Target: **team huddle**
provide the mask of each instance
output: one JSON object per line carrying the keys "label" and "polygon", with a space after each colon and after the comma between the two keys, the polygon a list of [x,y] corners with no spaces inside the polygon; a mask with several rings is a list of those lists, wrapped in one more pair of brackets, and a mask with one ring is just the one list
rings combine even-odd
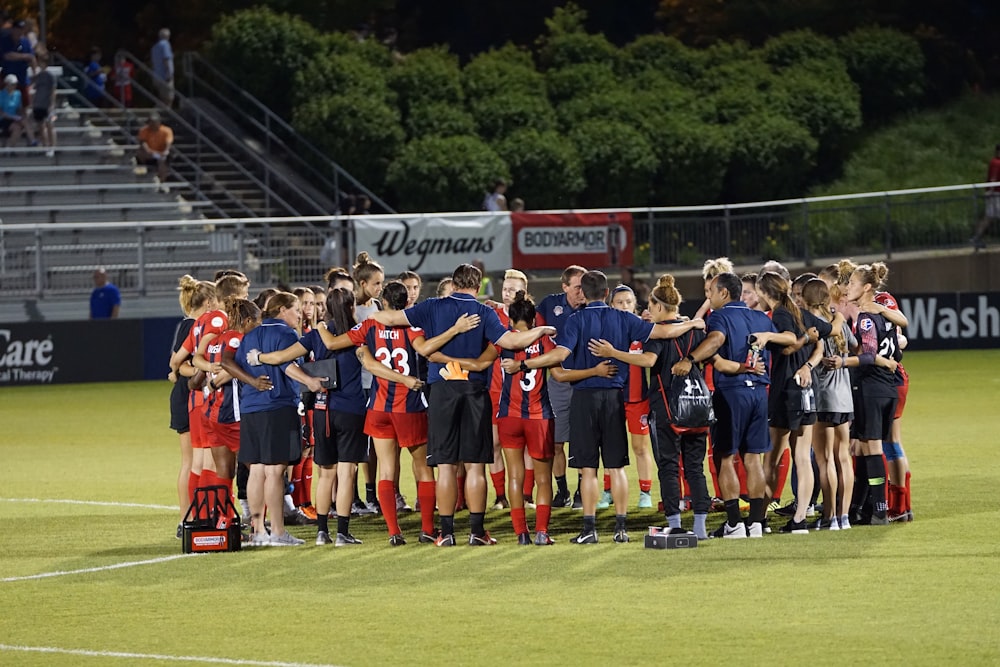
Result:
{"label": "team huddle", "polygon": [[[469,546],[497,544],[485,527],[489,482],[496,491],[495,509],[507,509],[519,545],[552,545],[549,529],[552,507],[582,509],[582,525],[571,544],[598,543],[597,509],[614,508],[613,542],[627,543],[629,444],[637,464],[640,508],[651,507],[654,464],[667,533],[683,532],[681,511],[693,509],[692,531],[699,539],[760,537],[770,531],[768,514],[790,517],[779,531],[794,534],[911,519],[908,463],[900,445],[899,422],[909,382],[900,363],[907,321],[884,288],[887,270],[883,264],[856,266],[847,261],[792,280],[783,266],[769,261],[758,274],[736,275],[726,257],[705,263],[705,302],[694,318],[680,317],[681,296],[671,275],[662,276],[642,309],[631,286],[610,287],[605,273],[571,265],[562,273],[562,291],[533,303],[525,273],[512,268],[505,273],[499,302],[494,301],[481,267],[464,263],[438,285],[437,297],[419,301],[421,277],[410,271],[387,283],[382,266],[361,252],[352,271],[330,269],[324,286],[264,290],[251,302],[247,277],[237,271],[221,271],[212,282],[182,277],[179,298],[186,317],[178,327],[171,359],[171,427],[180,434],[182,461],[177,490],[182,518],[198,488],[216,487],[236,494],[249,527],[245,546],[296,546],[305,543],[285,530],[286,524],[316,524],[316,545],[361,545],[350,529],[351,514],[381,514],[392,546],[406,545],[398,514],[419,511],[421,543],[455,546],[455,513],[468,509]],[[400,491],[401,450],[408,449],[418,497],[413,511]],[[699,399],[712,418],[695,422],[677,406]],[[705,520],[712,507],[726,511],[726,521],[709,535]],[[795,502],[779,506],[791,459]],[[567,468],[579,471],[575,498],[569,491]],[[808,520],[822,490],[822,514],[811,524]],[[707,457],[714,494],[703,473]]]}

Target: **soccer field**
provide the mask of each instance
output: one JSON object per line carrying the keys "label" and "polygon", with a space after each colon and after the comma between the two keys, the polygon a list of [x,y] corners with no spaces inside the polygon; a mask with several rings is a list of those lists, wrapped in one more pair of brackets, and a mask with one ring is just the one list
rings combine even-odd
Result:
{"label": "soccer field", "polygon": [[[621,546],[610,541],[611,509],[598,514],[599,545],[574,546],[567,539],[579,530],[579,512],[553,510],[554,547],[518,547],[506,512],[488,512],[489,528],[500,544],[492,549],[438,549],[417,543],[418,516],[402,517],[406,547],[390,549],[381,518],[354,519],[351,531],[366,543],[355,548],[314,547],[314,527],[290,529],[308,542],[304,547],[182,557],[176,527],[177,439],[168,424],[168,382],[10,388],[0,389],[0,602],[0,665],[150,665],[170,663],[251,665],[496,664],[929,664],[997,664],[1000,660],[1000,599],[995,582],[1000,571],[999,511],[996,502],[1000,350],[908,353],[911,389],[903,425],[903,443],[912,464],[914,523],[803,535],[770,535],[761,540],[713,540],[691,550],[643,550],[641,539]],[[633,540],[663,517],[646,509],[629,514]],[[403,473],[404,494],[415,499],[412,477]],[[455,520],[458,534],[468,529],[467,512]],[[633,506],[638,492],[632,469]],[[710,529],[725,515],[712,514]]]}

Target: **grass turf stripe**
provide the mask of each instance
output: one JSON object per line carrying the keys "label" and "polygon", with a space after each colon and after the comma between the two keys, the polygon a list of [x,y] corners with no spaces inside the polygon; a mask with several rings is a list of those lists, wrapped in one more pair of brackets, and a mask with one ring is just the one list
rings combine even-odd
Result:
{"label": "grass turf stripe", "polygon": [[153,504],[131,503],[108,501],[95,501],[71,499],[50,499],[28,498],[0,498],[0,501],[5,502],[42,503],[52,503],[82,505],[135,508],[177,511],[179,507],[165,505]]}
{"label": "grass turf stripe", "polygon": [[324,665],[313,663],[306,663],[279,661],[268,661],[201,656],[179,656],[113,651],[100,651],[81,649],[66,649],[57,647],[27,646],[0,644],[0,651],[11,651],[58,654],[94,657],[103,657],[129,659],[140,659],[177,662],[191,662],[259,667],[336,667],[332,665]]}
{"label": "grass turf stripe", "polygon": [[30,580],[34,580],[54,577],[99,572],[170,561],[191,556],[201,555],[199,554],[178,554],[174,555],[139,561],[133,561],[102,566],[65,571],[58,571],[42,573],[38,574],[3,578],[0,582],[5,583]]}

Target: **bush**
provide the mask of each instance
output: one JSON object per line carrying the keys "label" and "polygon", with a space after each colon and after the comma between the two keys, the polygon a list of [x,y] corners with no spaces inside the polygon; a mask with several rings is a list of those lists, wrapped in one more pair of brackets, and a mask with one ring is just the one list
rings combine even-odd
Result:
{"label": "bush", "polygon": [[370,93],[316,95],[297,107],[293,115],[293,127],[372,190],[377,190],[383,186],[387,166],[400,151],[404,137],[398,111]]}
{"label": "bush", "polygon": [[731,157],[727,179],[727,196],[731,202],[761,201],[779,198],[799,196],[815,163],[817,142],[801,124],[774,113],[760,113],[738,121],[729,128],[730,137]]}
{"label": "bush", "polygon": [[586,186],[580,157],[573,143],[559,133],[552,131],[539,132],[531,128],[512,133],[497,144],[497,151],[509,166],[513,182],[512,189],[534,209],[569,208],[575,205],[576,197]]}
{"label": "bush", "polygon": [[864,116],[869,119],[884,120],[899,112],[909,109],[921,100],[924,89],[924,57],[917,39],[893,29],[877,27],[856,29],[842,38],[839,43],[841,54],[852,78],[860,88]]}
{"label": "bush", "polygon": [[819,35],[808,29],[803,29],[784,33],[767,41],[762,48],[762,56],[765,62],[776,68],[783,68],[813,60],[840,60],[840,55],[836,43],[827,37]]}
{"label": "bush", "polygon": [[436,102],[459,105],[463,99],[460,71],[457,58],[441,48],[427,48],[408,53],[406,58],[389,69],[387,78],[390,88],[397,94],[399,105],[405,116],[411,106]]}
{"label": "bush", "polygon": [[547,37],[539,51],[539,60],[543,70],[564,68],[570,66],[590,63],[614,67],[617,63],[619,55],[618,49],[601,34],[590,34],[583,32],[576,32]]}
{"label": "bush", "polygon": [[471,107],[478,129],[479,135],[488,141],[502,138],[519,129],[534,129],[540,131],[555,129],[555,113],[547,100],[542,97],[519,94],[500,94],[489,98],[475,100]]}
{"label": "bush", "polygon": [[587,90],[585,94],[571,99],[558,106],[557,113],[561,126],[567,131],[588,120],[599,119],[618,121],[635,128],[643,127],[650,115],[659,113],[649,95],[643,95],[624,89],[617,88],[606,91]]}
{"label": "bush", "polygon": [[696,83],[704,71],[705,59],[702,52],[688,47],[675,38],[661,35],[644,35],[624,47],[620,63],[620,69],[627,76],[634,77],[646,72],[654,72],[660,76],[685,86],[690,86]]}
{"label": "bush", "polygon": [[479,54],[466,65],[462,72],[462,82],[467,100],[475,100],[501,94],[512,94],[517,93],[534,96],[545,96],[545,80],[543,75],[536,70],[530,53],[508,44],[502,48]]}
{"label": "bush", "polygon": [[323,54],[317,57],[304,68],[297,73],[294,97],[296,105],[307,103],[317,96],[330,95],[368,96],[391,106],[395,105],[395,95],[387,86],[383,70],[375,67],[356,55]]}
{"label": "bush", "polygon": [[829,156],[835,156],[838,163],[846,155],[848,138],[860,128],[862,123],[860,94],[856,86],[849,76],[843,63],[838,60],[806,61],[783,70],[777,83],[787,115],[807,128],[812,136],[818,141],[821,149]]}
{"label": "bush", "polygon": [[407,134],[410,139],[433,135],[442,136],[451,136],[475,134],[476,128],[475,120],[469,113],[460,107],[442,102],[419,103],[411,107],[405,123]]}
{"label": "bush", "polygon": [[618,121],[595,120],[584,121],[570,132],[570,137],[580,154],[588,186],[581,195],[581,204],[590,207],[636,206],[645,203],[649,198],[651,182],[658,166],[656,157],[646,138],[636,129]]}
{"label": "bush", "polygon": [[394,62],[392,54],[387,47],[377,40],[369,39],[359,42],[352,34],[339,33],[327,33],[322,36],[322,49],[324,53],[336,55],[352,55],[357,56],[371,65],[380,69],[388,69]]}
{"label": "bush", "polygon": [[498,178],[510,178],[507,166],[499,156],[478,137],[470,136],[439,137],[433,136],[416,139],[407,144],[389,167],[386,182],[396,197],[399,209],[403,211],[465,211],[479,209],[487,186]]}
{"label": "bush", "polygon": [[716,203],[721,198],[729,157],[730,149],[727,132],[719,126],[706,123],[693,114],[669,113],[658,118],[658,122],[648,125],[646,134],[657,156],[659,165],[653,184],[654,204],[659,205],[692,205]]}
{"label": "bush", "polygon": [[287,117],[291,109],[297,74],[321,52],[322,41],[317,31],[297,17],[277,13],[265,8],[254,8],[225,16],[213,26],[211,39],[207,51],[209,59],[237,83],[281,115]]}
{"label": "bush", "polygon": [[606,92],[621,86],[621,81],[611,66],[607,64],[586,63],[568,66],[560,69],[549,70],[546,74],[546,83],[549,96],[554,104],[582,95],[588,95],[594,91]]}

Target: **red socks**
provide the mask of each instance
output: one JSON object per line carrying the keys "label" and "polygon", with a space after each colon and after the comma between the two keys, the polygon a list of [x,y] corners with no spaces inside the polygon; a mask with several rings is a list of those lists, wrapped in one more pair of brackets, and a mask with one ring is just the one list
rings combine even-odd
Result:
{"label": "red socks", "polygon": [[304,458],[302,465],[302,477],[301,494],[299,506],[306,506],[311,505],[313,473],[314,471],[314,460],[312,456]]}
{"label": "red socks", "polygon": [[522,492],[525,498],[531,498],[533,493],[535,475],[533,469],[526,469],[523,484]]}
{"label": "red socks", "polygon": [[721,492],[718,481],[718,474],[713,448],[711,442],[711,437],[709,436],[708,440],[709,446],[707,459],[713,487],[714,497],[717,498],[721,498]]}
{"label": "red socks", "polygon": [[417,481],[417,494],[420,505],[421,521],[422,531],[429,535],[434,533],[434,513],[436,502],[436,482],[432,481],[426,482],[421,482]]}
{"label": "red socks", "polygon": [[773,498],[780,499],[784,489],[789,472],[791,454],[790,449],[786,449],[782,454],[777,465],[777,476],[775,489],[773,489]]}
{"label": "red socks", "polygon": [[908,470],[905,475],[904,497],[903,510],[906,511],[912,511],[911,498],[911,491],[910,484],[911,474]]}
{"label": "red socks", "polygon": [[611,478],[609,473],[605,473],[603,479],[603,490],[607,492],[611,492]]}
{"label": "red socks", "polygon": [[505,480],[505,470],[493,473],[490,473],[490,475],[497,497],[506,497]]}
{"label": "red socks", "polygon": [[518,535],[528,532],[525,515],[525,509],[523,508],[511,508],[510,514],[513,528],[515,533]]}
{"label": "red socks", "polygon": [[188,505],[190,505],[194,498],[195,491],[198,486],[199,480],[199,475],[190,471],[188,481]]}
{"label": "red socks", "polygon": [[641,492],[649,493],[651,490],[652,480],[645,480],[639,479],[639,487]]}
{"label": "red socks", "polygon": [[400,533],[397,517],[394,485],[392,480],[379,480],[377,487],[378,500],[390,535],[396,535]]}
{"label": "red socks", "polygon": [[551,505],[544,505],[540,504],[536,506],[536,531],[548,533],[548,526],[551,513]]}
{"label": "red socks", "polygon": [[292,500],[293,504],[297,507],[302,505],[301,498],[303,483],[302,485],[303,469],[303,461],[301,461],[292,467],[290,483],[293,485]]}

